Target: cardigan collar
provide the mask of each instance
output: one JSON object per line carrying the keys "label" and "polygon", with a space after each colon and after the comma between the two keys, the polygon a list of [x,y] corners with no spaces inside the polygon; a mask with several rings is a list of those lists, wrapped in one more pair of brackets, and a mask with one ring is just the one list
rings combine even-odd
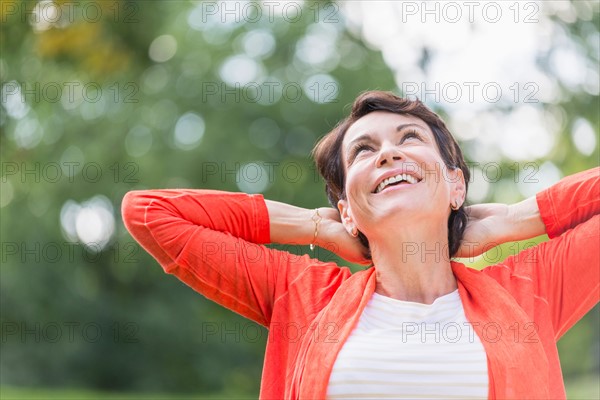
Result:
{"label": "cardigan collar", "polygon": [[[468,320],[484,346],[488,360],[489,398],[548,398],[548,361],[535,325],[511,295],[495,280],[477,270],[469,268],[460,263],[450,262],[458,284],[459,294]],[[346,280],[335,293],[330,302],[317,316],[314,329],[305,335],[299,351],[290,394],[292,398],[326,398],[329,379],[337,355],[358,321],[376,287],[376,276],[374,267],[356,273]]]}

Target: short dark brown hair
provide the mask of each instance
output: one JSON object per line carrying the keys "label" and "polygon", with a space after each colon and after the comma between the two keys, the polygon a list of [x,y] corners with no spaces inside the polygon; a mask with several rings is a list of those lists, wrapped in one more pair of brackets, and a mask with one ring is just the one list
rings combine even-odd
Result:
{"label": "short dark brown hair", "polygon": [[[344,136],[351,125],[364,116],[375,111],[384,111],[398,114],[409,115],[419,118],[427,124],[433,133],[439,151],[446,166],[453,169],[460,168],[464,176],[466,193],[470,177],[470,173],[459,146],[441,118],[418,99],[412,100],[400,97],[390,92],[378,91],[368,91],[359,95],[353,103],[350,115],[338,123],[333,130],[320,139],[312,152],[317,167],[326,184],[325,189],[330,204],[337,209],[338,200],[346,198],[345,187],[345,172],[341,149]],[[467,216],[463,205],[457,210],[452,210],[448,222],[448,237],[449,255],[453,256],[457,252],[464,234],[467,222]],[[359,232],[359,238],[365,247],[369,248],[368,241],[365,235]]]}

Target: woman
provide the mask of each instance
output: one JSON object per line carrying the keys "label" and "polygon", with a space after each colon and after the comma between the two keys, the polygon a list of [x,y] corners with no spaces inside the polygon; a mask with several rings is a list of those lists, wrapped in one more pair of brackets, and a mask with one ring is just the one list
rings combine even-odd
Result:
{"label": "woman", "polygon": [[[386,398],[413,397],[565,398],[556,341],[598,301],[600,181],[598,168],[568,177],[534,197],[512,206],[480,205],[464,209],[469,173],[458,146],[441,119],[420,102],[402,99],[388,92],[366,92],[356,99],[350,116],[319,142],[314,152],[332,207],[312,211],[265,199],[259,194],[231,193],[213,190],[157,190],[128,192],[121,208],[126,226],[139,243],[169,272],[203,295],[269,328],[260,396],[266,399],[297,398]],[[553,239],[478,272],[450,260],[450,256],[479,254],[487,244],[524,239],[546,233]],[[335,246],[337,254],[351,261],[373,265],[352,275],[349,268],[261,246],[269,242]]]}

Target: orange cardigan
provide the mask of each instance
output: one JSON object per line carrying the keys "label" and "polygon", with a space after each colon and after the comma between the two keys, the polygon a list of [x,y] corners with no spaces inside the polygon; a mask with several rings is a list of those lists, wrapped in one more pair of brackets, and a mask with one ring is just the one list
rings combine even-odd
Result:
{"label": "orange cardigan", "polygon": [[[122,214],[126,226],[132,235],[160,264],[166,273],[172,274],[204,296],[244,316],[269,328],[260,395],[262,399],[325,398],[330,374],[336,357],[374,291],[376,282],[374,267],[352,274],[349,268],[311,258],[307,255],[298,256],[261,245],[270,242],[270,222],[263,196],[210,190],[149,190],[129,192],[123,199]],[[600,167],[565,178],[535,197],[550,240],[528,249],[497,264],[478,271],[456,262],[451,262],[466,315],[483,344],[488,358],[489,398],[566,398],[556,341],[599,301],[600,241]]]}

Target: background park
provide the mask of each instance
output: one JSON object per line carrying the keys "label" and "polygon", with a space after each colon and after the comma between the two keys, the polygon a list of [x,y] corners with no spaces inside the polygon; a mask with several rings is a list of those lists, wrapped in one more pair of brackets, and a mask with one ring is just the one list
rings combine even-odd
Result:
{"label": "background park", "polygon": [[[0,157],[0,259],[0,398],[5,399],[126,398],[257,398],[268,331],[211,302],[161,270],[159,264],[141,249],[124,228],[120,213],[121,199],[129,190],[159,188],[204,188],[262,194],[267,198],[309,208],[328,206],[324,190],[309,154],[315,142],[348,113],[348,106],[361,91],[379,89],[422,100],[443,117],[461,144],[473,173],[468,201],[513,203],[531,196],[567,175],[599,165],[599,113],[600,1],[421,2],[417,1],[223,1],[65,0],[21,1],[1,0],[0,5]],[[558,342],[568,398],[600,398],[600,314],[597,306]],[[480,269],[548,238],[543,236],[529,241],[504,244],[464,263]],[[323,249],[316,249],[314,256],[359,269]],[[309,252],[308,247],[268,245],[298,254]]]}

